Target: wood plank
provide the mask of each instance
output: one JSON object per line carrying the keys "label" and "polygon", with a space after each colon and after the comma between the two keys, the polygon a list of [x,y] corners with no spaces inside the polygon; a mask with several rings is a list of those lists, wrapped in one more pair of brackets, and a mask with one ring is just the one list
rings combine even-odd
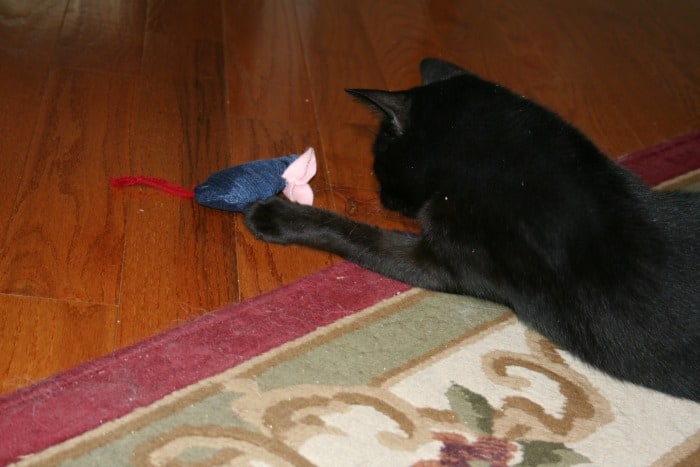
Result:
{"label": "wood plank", "polygon": [[41,102],[53,52],[62,23],[67,0],[48,1],[0,2],[0,155],[0,184],[3,188],[3,195],[0,199],[0,246],[3,245],[19,188]]}
{"label": "wood plank", "polygon": [[302,51],[293,2],[243,0],[224,3],[225,51],[228,86],[228,107],[231,114],[236,116],[274,121],[302,121],[310,125],[316,124],[310,85],[306,69],[305,57]]}
{"label": "wood plank", "polygon": [[372,88],[385,89],[386,85],[374,55],[372,46],[365,33],[356,3],[350,0],[331,2],[315,2],[307,0],[297,0],[297,14],[302,43],[306,56],[316,114],[320,128],[330,122],[373,124],[373,117],[354,103],[350,97],[344,92],[344,88]]}
{"label": "wood plank", "polygon": [[424,57],[438,57],[445,54],[437,39],[433,24],[427,15],[423,0],[386,0],[379,2],[372,0],[360,0],[358,4],[364,26],[377,57],[378,63],[389,90],[400,90],[410,88],[421,84],[418,65]]}
{"label": "wood plank", "polygon": [[161,177],[186,186],[192,186],[207,177],[213,168],[217,170],[229,162],[225,116],[223,47],[220,41],[203,40],[158,33],[147,33],[144,54],[144,63],[140,83],[138,119],[134,127],[134,144],[131,151],[131,168],[134,172]]}
{"label": "wood plank", "polygon": [[322,138],[325,150],[329,180],[334,189],[339,187],[352,188],[376,192],[379,187],[374,175],[373,166],[372,145],[374,141],[378,124],[378,120],[364,104],[355,103],[356,106],[375,119],[375,123],[371,125],[363,125],[326,122],[324,126]]}
{"label": "wood plank", "polygon": [[[234,301],[238,298],[235,276],[236,263],[233,216],[196,205],[192,200],[177,198],[147,188],[121,191],[119,199],[127,199],[127,230],[121,297],[120,323],[117,339],[119,348]],[[138,110],[131,147],[130,173],[160,177],[190,187],[204,180],[208,175],[230,165],[227,124],[225,115],[223,49],[222,42],[158,33],[147,33]]]}
{"label": "wood plank", "polygon": [[222,36],[222,22],[221,17],[222,9],[220,0],[180,0],[176,1],[166,0],[148,0],[147,25],[147,31],[165,33],[174,36],[202,39],[221,40]]}
{"label": "wood plank", "polygon": [[498,34],[494,25],[495,19],[493,10],[489,5],[479,1],[465,2],[442,0],[426,0],[426,11],[433,24],[437,39],[445,54],[442,58],[452,61],[479,75],[486,79],[499,80],[505,84],[511,84],[504,81],[505,77],[512,77],[513,65],[503,38]]}
{"label": "wood plank", "polygon": [[5,393],[28,385],[55,373],[69,369],[85,361],[104,355],[113,349],[117,307],[113,305],[90,304],[4,295],[0,293],[0,387],[0,393]]}
{"label": "wood plank", "polygon": [[125,170],[128,153],[128,137],[133,114],[135,83],[133,79],[62,70],[56,70],[50,74],[35,136],[30,149],[16,205],[11,217],[6,240],[0,255],[0,290],[6,293],[113,304],[117,303],[124,235],[124,206],[110,194],[108,177]]}
{"label": "wood plank", "polygon": [[133,74],[138,74],[140,70],[147,5],[146,0],[128,0],[117,2],[96,2],[88,0],[70,0],[54,56],[54,62],[58,66]]}
{"label": "wood plank", "polygon": [[3,97],[0,101],[0,163],[0,184],[3,188],[3,194],[0,198],[0,245],[3,245],[19,188],[31,143],[32,136],[38,115],[46,77],[46,73],[31,71],[16,71],[4,68],[0,70],[0,87],[3,91]]}
{"label": "wood plank", "polygon": [[0,2],[0,63],[3,69],[11,69],[17,71],[47,71],[47,66],[51,62],[57,37],[63,21],[67,0],[25,0],[27,1]]}

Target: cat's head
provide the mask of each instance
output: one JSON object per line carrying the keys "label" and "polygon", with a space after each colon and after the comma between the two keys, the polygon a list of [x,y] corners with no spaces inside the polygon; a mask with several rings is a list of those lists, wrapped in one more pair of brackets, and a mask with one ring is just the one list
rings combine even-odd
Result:
{"label": "cat's head", "polygon": [[367,105],[379,115],[381,123],[373,148],[374,156],[374,171],[380,185],[380,198],[384,206],[414,217],[433,192],[436,183],[434,165],[441,163],[432,157],[435,152],[445,153],[443,137],[458,116],[454,114],[456,108],[449,80],[468,75],[466,71],[450,63],[437,59],[428,58],[422,61],[420,67],[423,85],[409,90],[393,92],[380,90],[358,89],[346,89],[349,93],[361,102]]}

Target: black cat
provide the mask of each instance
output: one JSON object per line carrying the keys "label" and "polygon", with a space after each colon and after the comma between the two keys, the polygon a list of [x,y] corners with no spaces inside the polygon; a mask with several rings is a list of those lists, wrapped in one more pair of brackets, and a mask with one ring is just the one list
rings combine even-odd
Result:
{"label": "black cat", "polygon": [[435,59],[426,59],[420,64],[424,85],[405,91],[347,90],[381,115],[381,124],[373,149],[382,205],[421,220],[422,234],[386,230],[353,221],[335,213],[274,198],[251,206],[246,213],[246,224],[258,238],[277,243],[294,243],[332,252],[364,267],[418,287],[485,298],[511,306],[519,318],[572,353],[613,376],[677,396],[700,401],[700,197],[696,194],[652,191],[635,176],[606,157],[582,133],[545,108],[451,64]]}

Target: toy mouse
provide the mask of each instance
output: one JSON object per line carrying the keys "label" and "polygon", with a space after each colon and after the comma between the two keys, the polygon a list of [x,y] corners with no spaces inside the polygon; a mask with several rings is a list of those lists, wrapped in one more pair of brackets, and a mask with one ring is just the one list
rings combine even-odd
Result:
{"label": "toy mouse", "polygon": [[204,182],[194,189],[194,196],[197,203],[212,208],[231,211],[243,211],[248,206],[256,201],[266,199],[282,191],[289,200],[304,204],[311,205],[313,201],[313,192],[308,182],[315,175],[317,167],[314,148],[309,148],[301,155],[292,155],[271,159],[254,161],[222,170],[213,174]]}
{"label": "toy mouse", "polygon": [[300,155],[291,155],[270,159],[253,161],[219,171],[209,176],[206,181],[195,187],[194,192],[160,179],[144,177],[124,177],[111,180],[112,186],[119,187],[143,184],[151,186],[176,195],[195,199],[197,203],[207,207],[230,211],[241,212],[256,201],[266,199],[282,192],[292,201],[309,205],[313,204],[313,192],[308,182],[315,175],[317,168],[314,148],[310,148]]}

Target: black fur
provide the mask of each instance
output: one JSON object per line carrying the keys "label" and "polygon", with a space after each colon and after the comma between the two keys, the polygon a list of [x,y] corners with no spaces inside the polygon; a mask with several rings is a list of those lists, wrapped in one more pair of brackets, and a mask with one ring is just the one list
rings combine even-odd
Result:
{"label": "black fur", "polygon": [[388,208],[419,218],[423,229],[420,235],[382,229],[356,222],[328,211],[299,205],[276,198],[253,205],[246,213],[246,224],[258,238],[277,243],[295,243],[335,253],[362,266],[418,287],[486,298],[511,306],[519,318],[579,357],[614,376],[670,394],[700,401],[700,199],[695,194],[652,191],[633,175],[607,158],[581,133],[552,112],[496,84],[481,79],[449,63],[428,58],[421,63],[424,85],[404,92],[348,90],[379,113],[382,121],[374,146],[376,175],[381,185],[380,200]]}

